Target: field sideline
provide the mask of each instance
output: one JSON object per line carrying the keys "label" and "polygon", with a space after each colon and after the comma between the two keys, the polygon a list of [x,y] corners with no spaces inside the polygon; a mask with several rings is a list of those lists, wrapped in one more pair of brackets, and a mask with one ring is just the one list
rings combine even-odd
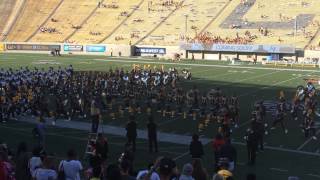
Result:
{"label": "field sideline", "polygon": [[[258,154],[256,167],[248,167],[245,165],[246,161],[246,150],[243,137],[249,123],[249,116],[254,102],[261,99],[271,101],[275,101],[278,96],[280,89],[284,91],[287,99],[290,100],[293,96],[295,89],[298,85],[305,85],[304,78],[313,77],[320,77],[320,71],[316,69],[281,68],[265,67],[258,65],[247,64],[241,65],[230,65],[226,62],[206,61],[188,61],[174,62],[149,59],[127,58],[109,58],[101,56],[76,56],[70,55],[59,57],[49,57],[48,55],[34,54],[0,54],[0,68],[18,68],[21,66],[51,67],[65,66],[72,64],[76,70],[87,71],[104,71],[117,67],[127,69],[131,68],[133,64],[142,64],[163,65],[166,69],[170,67],[175,67],[180,70],[187,67],[193,74],[193,79],[190,81],[184,81],[181,85],[188,89],[196,84],[200,90],[207,90],[213,87],[220,87],[227,95],[235,94],[239,96],[240,104],[240,128],[234,129],[233,138],[239,154],[238,164],[238,168],[235,173],[237,179],[244,179],[246,172],[255,172],[260,180],[269,179],[284,179],[291,175],[296,175],[303,179],[311,180],[316,179],[320,179],[320,174],[317,169],[320,165],[320,153],[319,140],[315,141],[309,139],[305,139],[299,127],[299,121],[287,120],[287,125],[290,133],[286,135],[278,128],[265,137],[266,147],[265,152]],[[191,120],[183,120],[178,118],[172,119],[166,119],[158,118],[156,120],[159,125],[160,132],[185,135],[189,136],[193,133],[198,132],[198,122]],[[77,130],[71,130],[65,131],[61,128],[54,128],[50,127],[51,139],[49,142],[55,144],[55,138],[60,140],[69,145],[77,147],[80,154],[84,150],[86,133],[85,131]],[[11,122],[7,124],[1,124],[0,129],[0,140],[5,139],[9,139],[13,146],[18,142],[20,138],[29,142],[32,140],[27,135],[32,125],[24,122]],[[190,160],[187,153],[188,147],[185,145],[180,145],[163,142],[159,145],[162,149],[161,154],[168,155],[177,159],[178,164],[182,164]],[[206,147],[206,156],[204,161],[209,172],[212,172],[212,163],[213,157],[211,147],[209,143]],[[201,134],[203,137],[211,139],[216,134],[217,126],[212,122]],[[124,127],[127,118],[120,118],[115,120],[105,117],[105,123],[112,126],[119,127]],[[125,139],[120,136],[110,135],[110,141],[115,144],[121,144]],[[145,140],[141,139],[139,144],[141,152],[137,155],[142,155],[147,152],[147,148]],[[146,129],[144,120],[141,116],[138,122],[138,128],[142,130]],[[116,145],[117,146],[112,153],[114,159],[121,153],[122,148]],[[64,150],[49,145],[60,156],[64,156]],[[141,168],[148,162],[137,160],[137,167]],[[267,115],[270,123],[272,121],[271,115]],[[151,154],[149,158],[153,158],[157,156]],[[11,133],[15,135],[16,139],[10,136]],[[319,130],[316,136],[320,139]],[[71,143],[76,140],[78,143]]]}

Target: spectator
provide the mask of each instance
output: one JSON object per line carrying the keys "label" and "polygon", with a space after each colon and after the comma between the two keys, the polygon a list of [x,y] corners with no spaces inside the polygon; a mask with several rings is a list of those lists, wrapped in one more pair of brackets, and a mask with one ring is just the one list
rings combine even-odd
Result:
{"label": "spectator", "polygon": [[6,152],[2,150],[0,152],[0,179],[3,180],[9,180],[14,179],[14,174],[13,167],[8,161],[7,152]]}
{"label": "spectator", "polygon": [[195,133],[192,137],[192,142],[190,143],[189,150],[192,157],[193,158],[201,158],[204,154],[203,150],[203,146],[201,142],[200,140],[199,142],[199,136],[196,134]]}
{"label": "spectator", "polygon": [[189,162],[187,165],[186,163],[183,167],[182,173],[180,177],[179,176],[179,180],[196,180],[192,177],[193,169],[193,168],[191,164]]}
{"label": "spectator", "polygon": [[127,123],[126,128],[127,133],[126,134],[127,140],[127,144],[133,145],[132,146],[132,150],[134,153],[136,149],[136,145],[137,129],[137,125],[135,121],[134,120],[134,116],[130,116],[129,119],[130,121]]}
{"label": "spectator", "polygon": [[160,180],[160,178],[157,172],[156,171],[156,166],[155,168],[153,163],[151,163],[148,165],[148,169],[146,170],[139,171],[136,178],[138,180],[143,180],[147,178],[147,177],[151,180]]}
{"label": "spectator", "polygon": [[101,158],[102,161],[105,161],[107,158],[108,153],[109,149],[108,143],[106,139],[107,138],[104,138],[102,134],[100,134],[99,132],[98,137],[96,145],[96,155],[100,158]]}
{"label": "spectator", "polygon": [[39,168],[35,170],[33,175],[31,176],[36,180],[55,180],[57,179],[57,175],[56,171],[52,168],[53,166],[52,159],[44,156],[43,163],[42,167]]}
{"label": "spectator", "polygon": [[228,169],[229,171],[233,171],[235,167],[237,157],[237,153],[235,147],[232,146],[231,143],[230,139],[228,139],[225,144],[221,146],[221,150],[220,157],[227,158],[228,160]]}
{"label": "spectator", "polygon": [[224,180],[224,177],[223,176],[218,174],[214,174],[213,177],[213,179],[211,180]]}
{"label": "spectator", "polygon": [[36,126],[36,127],[35,131],[36,130],[35,134],[37,134],[38,142],[39,147],[44,147],[45,145],[45,123],[44,119],[42,115],[40,115],[39,120],[39,121]]}
{"label": "spectator", "polygon": [[177,172],[176,171],[176,164],[172,159],[165,157],[161,159],[159,163],[160,163],[159,166],[159,175],[161,180],[170,180],[172,176],[175,176]]}
{"label": "spectator", "polygon": [[148,132],[148,136],[149,148],[149,152],[153,152],[153,145],[155,149],[155,152],[158,152],[158,148],[157,135],[157,125],[154,123],[153,118],[151,115],[149,118],[149,123],[147,124]]}
{"label": "spectator", "polygon": [[67,155],[68,159],[66,160],[61,161],[59,165],[59,171],[63,171],[65,175],[66,179],[67,180],[80,180],[80,170],[81,172],[83,168],[81,162],[78,160],[76,160],[77,154],[76,156],[76,152],[72,149],[70,149],[67,153]]}
{"label": "spectator", "polygon": [[29,157],[27,151],[27,146],[25,142],[21,142],[18,146],[18,148],[16,156],[16,173],[15,171],[16,180],[27,180],[31,179],[31,175],[29,170],[28,169],[28,165]]}
{"label": "spectator", "polygon": [[115,164],[112,164],[107,167],[106,178],[108,180],[121,180],[122,176],[121,178],[121,174],[119,166]]}
{"label": "spectator", "polygon": [[222,145],[226,144],[225,143],[225,142],[221,134],[219,133],[218,133],[213,141],[213,146],[215,158],[216,167],[218,162],[219,159]]}
{"label": "spectator", "polygon": [[206,170],[203,167],[201,161],[201,159],[194,159],[192,163],[193,169],[192,176],[193,176],[195,180],[206,180],[208,179],[208,175]]}
{"label": "spectator", "polygon": [[93,173],[92,178],[89,179],[91,180],[102,180],[100,179],[101,177],[101,168],[102,167],[98,166],[94,168],[93,169]]}
{"label": "spectator", "polygon": [[247,178],[245,179],[250,180],[256,180],[256,175],[251,173],[249,174],[247,174]]}
{"label": "spectator", "polygon": [[29,161],[29,170],[31,175],[33,175],[35,170],[40,167],[42,166],[42,161],[40,157],[40,154],[42,149],[39,147],[35,147],[37,148],[34,148],[32,152],[32,156],[30,160]]}
{"label": "spectator", "polygon": [[219,170],[217,174],[221,175],[224,179],[225,180],[232,180],[233,176],[233,174],[229,171],[225,169],[220,169],[222,170]]}
{"label": "spectator", "polygon": [[122,162],[121,160],[120,167],[121,176],[122,178],[120,179],[125,180],[133,180],[137,179],[129,174],[129,173],[132,166],[130,161],[128,160],[123,160]]}

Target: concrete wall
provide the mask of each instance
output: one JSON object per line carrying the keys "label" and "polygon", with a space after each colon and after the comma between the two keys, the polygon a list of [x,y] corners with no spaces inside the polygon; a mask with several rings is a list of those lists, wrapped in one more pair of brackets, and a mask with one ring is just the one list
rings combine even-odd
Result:
{"label": "concrete wall", "polygon": [[[103,55],[110,56],[112,51],[113,56],[119,56],[119,52],[121,52],[121,56],[132,56],[132,46],[128,45],[124,45],[106,44],[71,44],[42,42],[41,43],[35,42],[37,43],[29,42],[5,42],[2,44],[27,44],[31,45],[35,44],[48,45],[59,45],[61,50],[61,54],[70,54],[89,55]],[[47,51],[27,50],[9,50],[5,49],[6,52],[19,53],[34,53],[49,54],[50,52],[51,51]],[[79,45],[83,46],[83,51],[64,51],[64,45]],[[87,46],[92,46],[104,46],[106,50],[104,51],[106,52],[88,52],[86,49]]]}
{"label": "concrete wall", "polygon": [[304,55],[305,58],[320,58],[320,51],[312,50],[305,50]]}

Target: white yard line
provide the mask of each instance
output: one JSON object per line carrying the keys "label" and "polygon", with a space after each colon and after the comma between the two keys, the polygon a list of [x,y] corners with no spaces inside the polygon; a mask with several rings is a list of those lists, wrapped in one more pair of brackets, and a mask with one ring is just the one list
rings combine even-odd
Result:
{"label": "white yard line", "polygon": [[205,64],[200,64],[186,63],[182,63],[164,62],[160,61],[158,62],[150,61],[144,60],[146,61],[132,60],[123,60],[117,59],[119,60],[109,59],[92,59],[95,61],[111,62],[124,63],[145,63],[154,64],[173,65],[187,66],[204,67],[217,67],[222,68],[241,69],[247,69],[264,70],[268,70],[285,71],[304,72],[319,72],[319,70],[314,70],[298,69],[280,68],[273,68],[263,67],[259,67],[253,66],[255,67],[243,66],[237,66],[223,65]]}
{"label": "white yard line", "polygon": [[[86,141],[89,139],[85,138],[81,138],[72,136],[68,136],[55,133],[46,133],[46,135],[59,137],[72,139],[82,141]],[[15,131],[16,133],[20,133],[28,136],[32,136],[30,132],[30,134],[26,131],[19,128],[15,128],[11,127],[0,126],[0,128],[10,129]],[[173,154],[177,155],[181,153],[165,150],[163,151],[159,151],[165,153]],[[116,143],[108,142],[108,144],[113,145],[120,146],[124,146],[124,144],[122,143]],[[142,147],[137,146],[137,149],[146,150],[148,150],[148,148]],[[136,142],[138,143],[136,144],[141,144],[141,142]],[[146,144],[146,142],[142,142],[144,144]],[[181,156],[180,154],[178,157]],[[160,149],[162,149],[161,147]],[[165,149],[164,147],[163,149]]]}
{"label": "white yard line", "polygon": [[[268,146],[264,146],[265,149],[276,151],[288,152],[293,153],[307,155],[313,156],[320,157],[320,154],[318,153],[309,152],[305,151],[295,150],[284,148],[278,147]],[[232,142],[232,144],[244,146],[246,146],[246,143],[238,142]]]}
{"label": "white yard line", "polygon": [[[248,95],[253,95],[261,90],[266,89],[282,84],[287,82],[290,81],[300,78],[302,77],[295,77],[293,78],[292,78],[282,81],[276,83],[269,86],[267,86],[260,88],[257,90],[253,92],[250,92],[239,95],[239,97],[244,97]],[[238,128],[243,128],[241,127],[245,126],[251,122],[251,120],[247,120],[249,121],[246,121],[238,126],[240,127]],[[312,74],[316,72],[310,72],[312,73],[308,73],[308,74]]]}
{"label": "white yard line", "polygon": [[[309,142],[313,140],[312,137],[307,140],[296,149],[299,150],[300,150],[304,148]],[[317,136],[320,132],[320,131],[319,129],[316,133]]]}
{"label": "white yard line", "polygon": [[251,77],[249,78],[242,79],[239,81],[231,82],[233,83],[237,83],[249,80],[256,79],[262,77],[269,76],[269,75],[281,72],[282,71],[273,71],[273,72],[260,75]]}
{"label": "white yard line", "polygon": [[312,174],[307,174],[307,175],[312,177],[319,178],[320,180],[320,175]]}
{"label": "white yard line", "polygon": [[287,172],[289,171],[285,169],[275,168],[270,168],[270,170],[281,172]]}
{"label": "white yard line", "polygon": [[176,160],[180,159],[189,154],[189,151],[186,152],[178,156],[173,159],[173,160],[177,161]]}
{"label": "white yard line", "polygon": [[[240,95],[239,97],[241,97],[254,94],[259,91],[264,89],[268,89],[275,86],[285,83],[289,81],[291,81],[302,77],[295,77],[293,78],[292,78],[278,82],[269,86],[265,86],[261,88],[257,88],[259,89],[257,91],[245,93]],[[307,74],[312,74],[316,72],[311,72],[313,73],[309,73]]]}

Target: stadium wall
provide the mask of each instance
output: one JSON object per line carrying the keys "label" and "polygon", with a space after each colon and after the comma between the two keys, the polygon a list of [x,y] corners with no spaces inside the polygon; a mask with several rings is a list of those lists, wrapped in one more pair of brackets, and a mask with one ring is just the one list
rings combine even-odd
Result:
{"label": "stadium wall", "polygon": [[43,42],[39,43],[27,42],[3,42],[4,47],[4,51],[7,53],[35,53],[50,54],[51,50],[53,50],[57,48],[60,49],[61,54],[68,54],[91,55],[99,55],[114,56],[132,56],[133,49],[132,46],[128,45],[103,44],[78,44],[56,43],[49,43]]}
{"label": "stadium wall", "polygon": [[[241,52],[219,52],[207,50],[187,50],[179,46],[167,46],[145,45],[140,45],[134,46],[128,45],[106,44],[77,44],[57,43],[41,42],[43,43],[21,42],[0,42],[0,52],[4,51],[10,53],[38,53],[49,54],[52,49],[58,48],[61,50],[61,54],[69,54],[90,55],[121,56],[128,57],[133,56],[152,57],[156,56],[157,58],[172,59],[174,58],[176,54],[180,54],[180,57],[190,59],[219,60],[231,60],[235,58],[242,60],[248,61],[252,61],[256,58],[258,62],[269,58],[270,54],[263,53]],[[303,50],[299,50],[299,53],[296,49],[296,52],[292,54],[281,54],[281,58],[302,61],[306,58],[320,58],[320,51]]]}

